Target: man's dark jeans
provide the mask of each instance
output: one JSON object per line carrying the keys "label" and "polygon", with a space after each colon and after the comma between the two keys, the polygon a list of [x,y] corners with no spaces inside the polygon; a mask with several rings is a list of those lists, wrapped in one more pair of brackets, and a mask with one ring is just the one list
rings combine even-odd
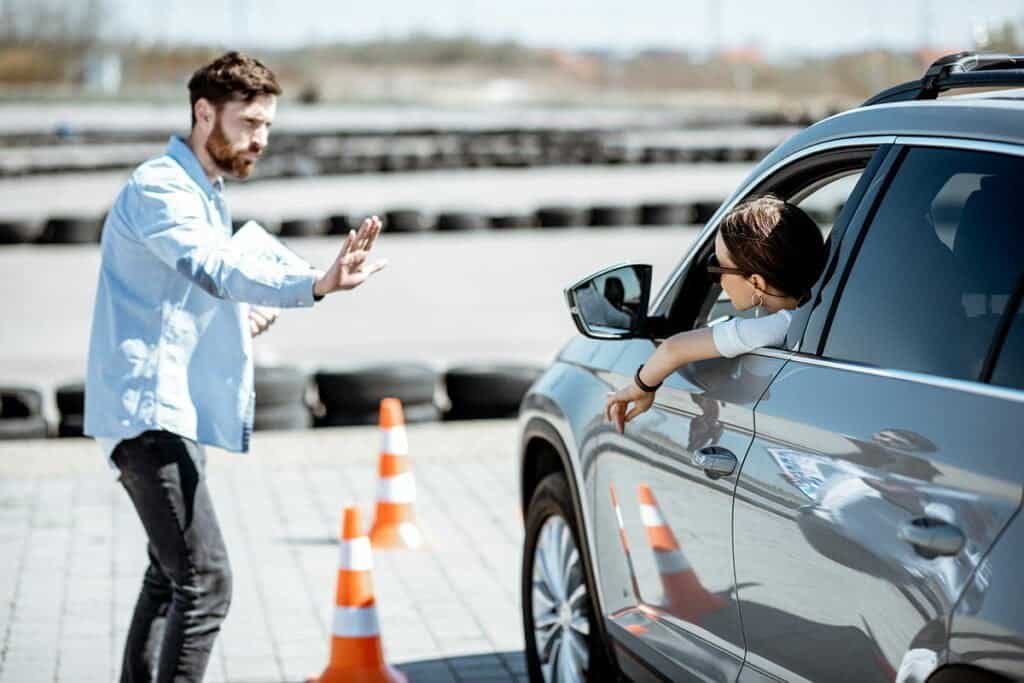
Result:
{"label": "man's dark jeans", "polygon": [[[148,537],[149,564],[135,609],[126,642],[121,679],[122,683],[157,682],[197,682],[202,680],[214,641],[229,608],[232,583],[227,553],[205,481],[203,453],[195,442],[166,431],[148,431],[134,438],[121,441],[112,455],[121,473],[120,480],[132,500]],[[153,676],[154,664],[158,664],[155,680]],[[156,636],[163,625],[162,638]]]}

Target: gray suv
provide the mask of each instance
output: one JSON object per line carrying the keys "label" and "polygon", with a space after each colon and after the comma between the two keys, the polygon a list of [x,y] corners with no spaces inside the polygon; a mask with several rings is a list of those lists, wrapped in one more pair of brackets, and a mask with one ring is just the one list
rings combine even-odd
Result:
{"label": "gray suv", "polygon": [[[899,86],[799,133],[766,157],[704,227],[653,299],[649,265],[610,267],[565,290],[579,332],[523,400],[520,417],[521,498],[526,528],[521,589],[527,658],[532,680],[807,681],[986,681],[1024,678],[1024,521],[1019,519],[1024,483],[1024,89],[1024,58],[961,53],[938,60],[921,80]],[[795,311],[786,344],[731,359],[706,360],[685,366],[666,380],[653,407],[619,433],[601,417],[607,393],[627,384],[662,338],[679,331],[717,324],[737,314],[706,269],[720,217],[739,200],[767,191],[807,209],[827,236],[828,263],[808,302]],[[988,91],[938,98],[962,87]]]}

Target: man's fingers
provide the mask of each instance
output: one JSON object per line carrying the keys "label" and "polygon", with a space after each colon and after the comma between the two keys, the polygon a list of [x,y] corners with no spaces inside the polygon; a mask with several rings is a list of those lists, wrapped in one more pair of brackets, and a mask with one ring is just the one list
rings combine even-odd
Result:
{"label": "man's fingers", "polygon": [[373,228],[365,248],[368,252],[372,248],[376,240],[380,234],[383,226],[380,220],[377,216],[372,216],[373,224]]}
{"label": "man's fingers", "polygon": [[356,234],[354,231],[350,230],[346,237],[346,238],[339,253],[338,260],[342,262],[352,247],[355,240]]}
{"label": "man's fingers", "polygon": [[388,264],[387,259],[381,259],[371,264],[369,268],[369,273],[372,274],[380,271],[384,269]]}

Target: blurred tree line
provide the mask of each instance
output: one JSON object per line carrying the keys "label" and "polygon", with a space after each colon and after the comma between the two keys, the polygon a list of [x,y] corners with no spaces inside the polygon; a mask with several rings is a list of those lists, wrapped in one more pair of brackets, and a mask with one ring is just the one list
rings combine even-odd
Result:
{"label": "blurred tree line", "polygon": [[[255,51],[275,68],[288,94],[307,101],[413,97],[456,84],[471,91],[473,82],[516,81],[554,98],[571,93],[581,95],[619,92],[680,94],[706,92],[831,98],[849,103],[864,98],[892,84],[920,77],[924,67],[940,54],[970,47],[1019,54],[1022,50],[1014,21],[976,29],[975,46],[952,46],[945,50],[902,51],[870,49],[848,54],[767,60],[755,47],[725,50],[711,55],[675,50],[648,50],[628,54],[598,50],[568,51],[528,47],[512,41],[488,42],[470,36],[440,37],[418,32],[405,37],[311,46],[291,50]],[[178,93],[192,71],[230,46],[197,47],[144,44],[116,35],[107,0],[0,0],[0,85],[21,87],[24,92],[73,96],[82,89],[88,60],[98,54],[118,59],[119,96],[157,97]],[[384,88],[370,81],[390,83]]]}

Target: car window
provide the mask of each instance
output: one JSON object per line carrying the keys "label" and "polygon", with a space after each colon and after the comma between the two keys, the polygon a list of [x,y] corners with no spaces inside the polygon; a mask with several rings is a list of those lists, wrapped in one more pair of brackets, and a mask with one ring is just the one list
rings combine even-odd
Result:
{"label": "car window", "polygon": [[1014,316],[1002,346],[990,380],[992,384],[1024,390],[1024,307],[1019,307]]}
{"label": "car window", "polygon": [[[827,239],[837,216],[863,173],[858,171],[816,182],[790,199],[813,219],[822,231],[823,238]],[[713,304],[701,308],[705,312],[697,322],[697,327],[716,324],[732,317],[754,317],[755,313],[754,309],[737,311],[720,286],[712,286],[708,296],[713,298]]]}
{"label": "car window", "polygon": [[977,379],[1024,262],[1024,248],[1017,206],[1024,170],[1023,158],[983,152],[932,148],[908,149],[866,232],[845,284],[825,344],[825,355],[831,358],[963,379]]}

